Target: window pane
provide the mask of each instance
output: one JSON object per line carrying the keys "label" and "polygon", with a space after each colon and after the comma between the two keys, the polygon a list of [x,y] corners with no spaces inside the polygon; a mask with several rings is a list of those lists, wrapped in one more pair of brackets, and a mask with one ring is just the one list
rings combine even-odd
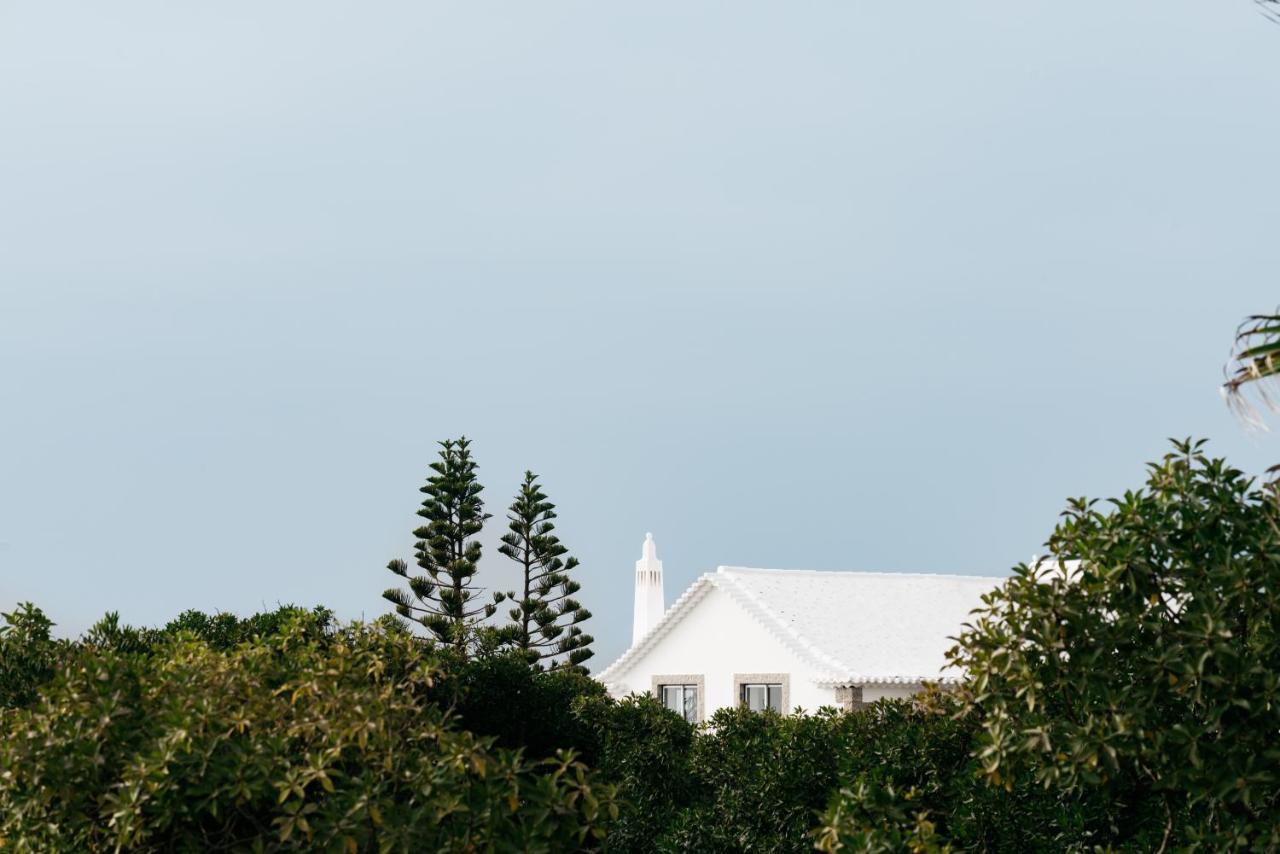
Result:
{"label": "window pane", "polygon": [[778,683],[744,683],[741,687],[740,701],[743,706],[752,711],[763,711],[768,708],[782,714],[782,685]]}
{"label": "window pane", "polygon": [[686,720],[692,723],[697,723],[698,694],[696,685],[689,685],[678,684],[674,685],[660,685],[659,689],[661,702],[664,707],[682,716]]}
{"label": "window pane", "polygon": [[661,686],[662,694],[662,703],[666,708],[679,713],[683,710],[680,698],[680,694],[681,686],[665,685]]}

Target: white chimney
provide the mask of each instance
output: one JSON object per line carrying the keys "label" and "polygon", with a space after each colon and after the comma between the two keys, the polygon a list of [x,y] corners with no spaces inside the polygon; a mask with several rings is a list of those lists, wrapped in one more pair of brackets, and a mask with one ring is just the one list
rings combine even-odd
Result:
{"label": "white chimney", "polygon": [[636,562],[633,631],[633,645],[639,642],[656,624],[662,616],[665,610],[663,583],[662,562],[656,558],[656,546],[652,533],[647,533],[642,549],[642,558]]}

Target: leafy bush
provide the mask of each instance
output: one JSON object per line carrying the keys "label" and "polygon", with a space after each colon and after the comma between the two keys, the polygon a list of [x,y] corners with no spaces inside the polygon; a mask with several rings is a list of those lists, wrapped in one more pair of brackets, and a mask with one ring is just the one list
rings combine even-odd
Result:
{"label": "leafy bush", "polygon": [[912,811],[918,794],[915,790],[898,791],[891,783],[859,777],[851,785],[840,790],[822,824],[814,833],[815,845],[820,851],[831,852],[848,850],[873,854],[907,851],[923,854],[936,854],[953,850],[938,834],[927,810]]}
{"label": "leafy bush", "polygon": [[21,603],[14,612],[0,614],[5,625],[0,625],[0,709],[24,706],[35,701],[39,687],[51,679],[56,671],[57,663],[66,650],[66,645],[50,637],[53,624],[41,610],[30,603]]}
{"label": "leafy bush", "polygon": [[185,611],[160,629],[134,627],[120,623],[118,612],[109,612],[89,629],[80,640],[80,644],[98,648],[108,648],[119,652],[148,653],[181,634],[185,634],[205,642],[213,649],[226,652],[240,644],[288,631],[301,633],[308,638],[323,640],[335,631],[336,625],[332,612],[326,608],[318,606],[309,610],[293,605],[283,605],[272,611],[256,613],[244,618],[225,612],[209,614],[193,609]]}
{"label": "leafy bush", "polygon": [[1009,791],[994,788],[981,778],[973,752],[979,724],[977,716],[964,710],[960,701],[949,693],[932,690],[912,700],[884,700],[845,716],[835,748],[839,753],[838,789],[814,834],[819,848],[825,851],[937,851],[949,849],[1006,851],[1055,850],[1082,839],[1078,811],[1065,810],[1053,795],[1036,788]]}
{"label": "leafy bush", "polygon": [[969,675],[950,713],[929,718],[925,708],[881,705],[874,739],[849,742],[841,789],[818,833],[819,846],[829,851],[961,848],[989,850],[1166,850],[1174,847],[1275,849],[1280,846],[1280,695],[1280,509],[1274,484],[1259,485],[1188,440],[1150,468],[1147,485],[1101,507],[1093,501],[1073,500],[1049,542],[1051,559],[1019,568],[1007,584],[989,595],[951,656]]}
{"label": "leafy bush", "polygon": [[495,737],[498,745],[512,749],[521,748],[530,756],[549,756],[563,749],[573,749],[588,764],[594,763],[599,747],[598,733],[572,712],[577,699],[603,698],[606,692],[601,684],[577,669],[563,668],[547,671],[532,667],[523,652],[516,650],[463,660],[446,652],[435,696],[452,703],[459,725],[475,733]]}
{"label": "leafy bush", "polygon": [[1259,488],[1241,472],[1203,454],[1202,443],[1186,441],[1149,470],[1147,487],[1114,500],[1106,513],[1092,501],[1073,501],[1050,541],[1051,562],[1021,567],[1007,585],[988,598],[972,629],[963,635],[954,658],[971,673],[966,705],[982,717],[978,754],[986,779],[1007,789],[1041,786],[1057,794],[1064,806],[1087,801],[1100,809],[1089,830],[1099,843],[1152,849],[1173,845],[1280,847],[1280,537],[1277,491],[1271,484]]}
{"label": "leafy bush", "polygon": [[597,767],[602,777],[617,787],[621,811],[608,839],[610,850],[622,852],[646,852],[655,850],[681,810],[693,801],[695,785],[690,773],[689,757],[696,729],[649,695],[638,695],[619,700],[604,696],[582,698],[574,710],[582,722],[597,734],[598,744]]}
{"label": "leafy bush", "polygon": [[359,627],[341,631],[322,644],[297,625],[226,652],[182,634],[148,656],[88,645],[44,690],[41,702],[0,716],[0,846],[20,850],[207,850],[219,848],[354,850],[586,850],[599,845],[615,807],[610,787],[598,785],[586,769],[568,754],[537,763],[452,727],[442,709],[428,702],[435,666],[413,639]]}
{"label": "leafy bush", "polygon": [[817,836],[819,848],[828,851],[842,850],[887,851],[913,847],[927,851],[936,840],[938,826],[972,832],[975,818],[971,796],[980,785],[970,753],[974,732],[971,718],[958,718],[955,699],[936,691],[918,700],[882,700],[846,717],[839,744],[839,792],[823,817]]}
{"label": "leafy bush", "polygon": [[783,852],[812,850],[813,844],[807,834],[834,789],[843,736],[851,717],[828,709],[813,716],[786,716],[727,708],[716,713],[706,728],[695,728],[647,694],[618,700],[603,697],[578,701],[577,716],[595,730],[599,745],[598,769],[603,777],[618,786],[621,813],[610,837],[610,849],[622,851],[764,851]]}
{"label": "leafy bush", "polygon": [[292,605],[283,605],[271,611],[259,612],[243,618],[224,612],[209,615],[197,610],[187,610],[171,621],[162,630],[165,636],[172,637],[182,632],[187,632],[204,641],[214,650],[227,651],[242,643],[258,638],[278,635],[285,631],[301,632],[304,637],[320,640],[333,633],[337,627],[333,613],[330,609],[320,606],[307,609]]}
{"label": "leafy bush", "polygon": [[697,791],[694,803],[686,809],[663,841],[668,850],[791,852],[812,851],[813,844],[807,835],[820,811],[825,807],[835,786],[837,767],[850,717],[825,708],[814,715],[783,716],[773,712],[762,713],[736,708],[719,710],[711,719],[709,728],[695,739],[690,756],[690,773]]}

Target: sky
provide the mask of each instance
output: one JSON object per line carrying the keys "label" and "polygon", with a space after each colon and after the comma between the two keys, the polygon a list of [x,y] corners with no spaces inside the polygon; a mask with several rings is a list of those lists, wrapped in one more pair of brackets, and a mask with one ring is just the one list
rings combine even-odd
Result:
{"label": "sky", "polygon": [[133,624],[161,624],[186,608],[247,613],[281,603],[325,604],[347,619],[384,614],[389,559],[411,557],[420,487],[441,438],[471,436],[490,513],[480,578],[501,589],[516,579],[493,547],[523,471],[533,469],[560,511],[559,534],[576,557],[600,670],[629,644],[633,565],[650,530],[665,564],[667,601],[716,565],[998,574],[1040,552],[1068,496],[1108,497],[1138,485],[1171,436],[1199,436],[1245,471],[1260,472],[1280,458],[1280,436],[1246,432],[1217,396],[1234,329],[1245,316],[1277,306],[1275,140],[1280,137],[1280,31],[1247,0],[1047,3],[755,2],[226,2],[0,0],[0,610],[30,599],[73,636],[111,609]]}

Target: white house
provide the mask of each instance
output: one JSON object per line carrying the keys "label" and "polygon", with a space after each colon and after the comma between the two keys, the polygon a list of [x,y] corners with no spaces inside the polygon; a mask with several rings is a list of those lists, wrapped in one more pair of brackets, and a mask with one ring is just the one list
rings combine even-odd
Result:
{"label": "white house", "polygon": [[983,594],[1003,583],[1003,578],[956,575],[759,569],[723,566],[699,578],[665,610],[662,569],[651,534],[647,536],[636,569],[632,646],[598,676],[613,696],[650,692],[691,721],[703,721],[717,709],[738,704],[787,711],[800,707],[811,711],[823,705],[849,708],[884,697],[906,697],[920,690],[924,681],[955,682],[946,669],[945,653]]}

